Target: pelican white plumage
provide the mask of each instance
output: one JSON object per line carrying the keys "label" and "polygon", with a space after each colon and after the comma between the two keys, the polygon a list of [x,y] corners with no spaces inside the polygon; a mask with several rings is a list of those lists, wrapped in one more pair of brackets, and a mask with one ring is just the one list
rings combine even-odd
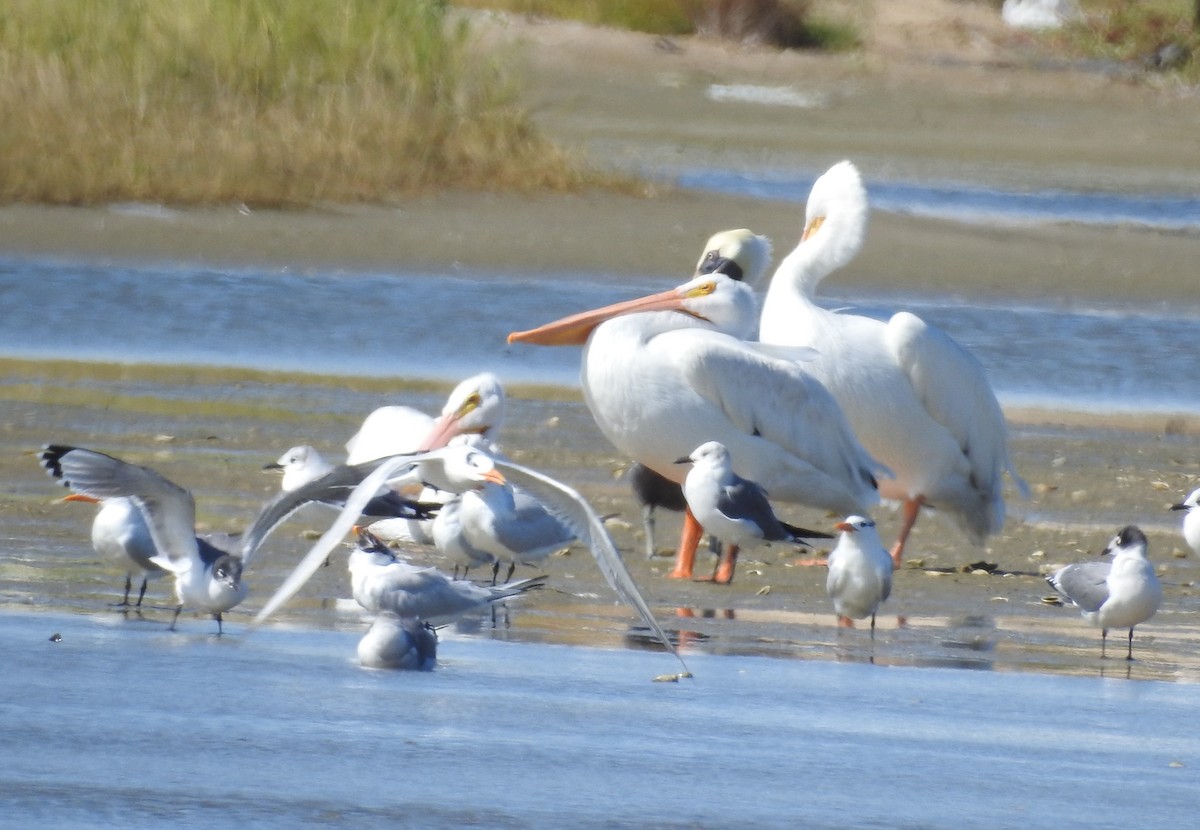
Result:
{"label": "pelican white plumage", "polygon": [[1177,511],[1185,511],[1181,530],[1184,539],[1189,546],[1196,554],[1200,556],[1200,489],[1196,489],[1182,502],[1172,505],[1171,509]]}
{"label": "pelican white plumage", "polygon": [[408,406],[392,406],[380,407],[369,414],[356,434],[347,441],[347,464],[352,465],[405,453],[421,452],[443,446],[457,435],[480,434],[492,441],[503,423],[506,399],[502,383],[494,373],[484,372],[465,379],[452,390],[439,416],[435,419]]}
{"label": "pelican white plumage", "polygon": [[1005,515],[1002,476],[1007,471],[1024,495],[1029,491],[1009,460],[1005,418],[979,362],[952,338],[909,312],[899,312],[886,321],[823,309],[813,298],[822,279],[854,258],[861,246],[867,221],[867,195],[855,165],[843,160],[815,181],[807,204],[805,228],[799,244],[778,266],[764,299],[759,336],[764,343],[812,347],[817,355],[803,367],[822,382],[837,400],[864,447],[890,469],[893,477],[880,480],[880,496],[903,503],[903,519],[891,557],[899,565],[909,533],[923,504],[950,514],[976,544],[1002,529]]}
{"label": "pelican white plumage", "polygon": [[641,594],[600,518],[578,492],[562,483],[531,469],[468,446],[452,445],[435,450],[379,460],[373,470],[350,495],[343,510],[258,614],[254,622],[259,625],[301,588],[351,529],[362,507],[379,487],[419,479],[447,492],[464,492],[488,481],[505,480],[534,494],[574,532],[579,542],[587,546],[606,580],[619,598],[634,608],[658,639],[683,665],[683,661]]}
{"label": "pelican white plumage", "polygon": [[[720,440],[738,460],[742,474],[763,486],[775,499],[848,514],[865,513],[878,501],[874,474],[881,469],[858,442],[831,394],[793,359],[810,350],[792,350],[787,358],[768,353],[741,338],[752,328],[755,305],[751,289],[720,274],[700,276],[672,290],[569,317],[527,332],[510,334],[509,341],[547,345],[585,344],[580,377],[587,405],[602,432],[620,450],[669,479],[682,483],[687,473],[674,462],[708,440]],[[690,578],[701,528],[688,510],[673,577]]]}
{"label": "pelican white plumage", "polygon": [[174,575],[178,604],[170,627],[172,631],[183,608],[189,606],[211,614],[218,624],[218,634],[222,633],[222,614],[240,603],[248,592],[242,580],[243,560],[195,535],[195,504],[191,494],[152,469],[128,463],[100,452],[64,445],[46,445],[39,454],[39,462],[48,473],[76,492],[98,499],[126,498],[139,510],[152,538],[155,552],[150,561]]}
{"label": "pelican white plumage", "polygon": [[894,568],[890,555],[883,547],[875,527],[875,522],[865,517],[854,515],[835,525],[843,533],[828,558],[827,592],[833,601],[839,625],[849,627],[854,619],[871,618],[871,636],[874,637],[877,609],[890,595]]}
{"label": "pelican white plumage", "polygon": [[1152,564],[1147,557],[1147,538],[1137,526],[1129,525],[1121,529],[1100,554],[1114,557],[1110,562],[1094,561],[1067,565],[1046,578],[1050,585],[1066,599],[1079,608],[1084,619],[1102,629],[1102,658],[1105,654],[1106,639],[1109,628],[1128,628],[1127,660],[1132,660],[1132,640],[1135,626],[1150,619],[1157,611],[1162,599],[1162,587]]}

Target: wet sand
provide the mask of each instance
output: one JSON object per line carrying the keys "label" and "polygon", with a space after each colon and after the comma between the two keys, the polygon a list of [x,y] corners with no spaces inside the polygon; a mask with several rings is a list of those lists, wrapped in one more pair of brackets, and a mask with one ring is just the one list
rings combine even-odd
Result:
{"label": "wet sand", "polygon": [[[848,155],[871,177],[940,176],[1007,185],[1098,187],[1122,192],[1195,190],[1199,167],[1195,101],[1157,81],[1038,66],[1042,57],[971,18],[961,39],[916,20],[874,30],[868,51],[850,56],[787,55],[683,40],[681,51],[660,48],[652,38],[553,24],[510,24],[497,37],[517,36],[539,122],[554,135],[613,165],[696,164],[822,167]],[[639,516],[617,472],[625,463],[600,436],[575,392],[517,388],[505,444],[514,457],[580,487],[602,513],[619,513],[611,528],[653,603],[700,648],[825,659],[844,649],[885,662],[1099,673],[1098,636],[1073,610],[1047,606],[1040,571],[1092,555],[1125,522],[1143,525],[1167,587],[1163,610],[1139,631],[1133,677],[1196,679],[1200,650],[1190,633],[1196,610],[1196,559],[1185,552],[1169,507],[1198,483],[1197,415],[1112,417],[1089,413],[1011,412],[1016,466],[1036,491],[1030,502],[1012,501],[1007,530],[979,551],[937,518],[921,521],[913,539],[914,566],[901,571],[873,653],[862,632],[836,632],[818,569],[797,566],[790,550],[747,554],[733,586],[667,581],[668,560],[642,561]],[[571,195],[437,194],[400,199],[391,205],[276,213],[217,207],[205,209],[0,207],[0,254],[99,261],[186,262],[346,273],[420,267],[450,274],[462,267],[509,271],[599,273],[634,282],[646,275],[687,275],[711,231],[745,225],[772,236],[780,252],[795,242],[801,207],[656,188],[644,198],[597,192]],[[302,440],[335,455],[367,411],[386,402],[436,409],[450,385],[291,376],[188,368],[162,369],[1,361],[0,472],[10,484],[0,512],[6,535],[0,586],[7,603],[103,614],[119,575],[98,565],[86,542],[91,511],[50,501],[59,493],[25,453],[48,441],[91,445],[155,467],[196,492],[203,524],[230,531],[244,524],[276,484],[257,470]],[[1193,236],[1128,228],[968,226],[903,216],[875,215],[864,252],[833,284],[880,291],[1194,306],[1198,241]],[[546,566],[554,585],[493,636],[598,644],[624,644],[631,615],[614,606],[587,555],[577,551]],[[813,86],[830,101],[815,111],[714,103],[704,93],[712,83]],[[235,628],[264,601],[307,545],[298,528],[320,526],[311,517],[288,526],[252,570],[253,598],[230,617]],[[332,601],[346,594],[344,568],[324,572],[287,613],[315,627],[358,625]],[[660,546],[669,548],[678,524],[670,516],[660,521]],[[895,533],[894,515],[879,513],[884,539]],[[811,525],[832,520],[800,511],[794,517]],[[969,572],[982,560],[1004,575]]]}

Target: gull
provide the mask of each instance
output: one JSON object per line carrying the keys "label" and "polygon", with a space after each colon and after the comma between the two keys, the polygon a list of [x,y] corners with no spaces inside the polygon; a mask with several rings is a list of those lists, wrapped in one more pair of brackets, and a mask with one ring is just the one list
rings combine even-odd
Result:
{"label": "gull", "polygon": [[726,584],[732,581],[739,548],[764,542],[779,541],[808,546],[804,538],[832,538],[827,534],[789,525],[776,518],[763,487],[734,473],[730,452],[719,441],[709,441],[699,446],[687,456],[677,459],[677,464],[692,464],[683,484],[683,492],[689,508],[703,529],[725,543],[727,548],[711,581]]}
{"label": "gull", "polygon": [[[887,472],[860,446],[839,406],[827,390],[798,364],[799,357],[812,357],[812,349],[765,348],[743,340],[755,324],[757,304],[751,288],[720,273],[701,275],[675,289],[565,318],[529,331],[509,334],[508,341],[547,345],[585,344],[580,381],[586,403],[602,433],[622,452],[669,479],[682,483],[685,474],[674,462],[708,440],[720,440],[738,460],[742,473],[768,490],[776,499],[845,514],[867,512],[878,500],[875,472]],[[689,509],[671,578],[690,578],[701,529]]]}
{"label": "gull", "polygon": [[1121,529],[1100,554],[1113,556],[1112,562],[1089,562],[1072,564],[1058,570],[1045,579],[1064,598],[1080,608],[1083,619],[1102,628],[1102,657],[1104,657],[1107,634],[1110,628],[1128,628],[1127,660],[1132,660],[1132,643],[1135,626],[1150,619],[1156,613],[1162,598],[1162,588],[1153,566],[1147,558],[1147,539],[1137,526],[1129,525]]}
{"label": "gull", "polygon": [[1196,554],[1200,555],[1200,489],[1196,489],[1182,502],[1171,506],[1171,510],[1185,511],[1182,526],[1182,534],[1186,542]]}
{"label": "gull", "polygon": [[835,526],[842,533],[828,559],[827,592],[833,601],[839,626],[850,627],[853,619],[871,618],[871,635],[874,639],[877,609],[890,595],[894,568],[892,559],[881,543],[873,520],[853,514]]}
{"label": "gull", "polygon": [[77,493],[99,499],[127,498],[139,511],[150,533],[156,551],[149,561],[174,575],[178,604],[169,630],[173,630],[183,608],[187,606],[212,614],[218,625],[218,635],[222,634],[222,614],[242,601],[248,592],[242,581],[243,560],[196,536],[194,499],[190,493],[149,468],[130,464],[100,452],[64,445],[46,445],[39,454],[39,462],[49,474]]}
{"label": "gull", "polygon": [[401,617],[385,613],[377,616],[357,646],[357,656],[361,665],[368,668],[429,671],[436,666],[437,636],[433,627],[418,619]]}
{"label": "gull", "polygon": [[449,446],[432,451],[383,459],[347,499],[345,508],[257,615],[254,622],[259,625],[300,589],[353,527],[359,510],[380,486],[417,477],[447,491],[465,491],[497,477],[509,481],[536,495],[570,527],[579,541],[587,546],[606,580],[619,598],[633,607],[666,648],[683,666],[683,661],[641,594],[600,518],[578,492],[556,480],[503,458],[494,458],[481,449],[464,446]]}
{"label": "gull", "polygon": [[457,494],[441,506],[432,524],[432,536],[433,542],[438,551],[454,565],[454,577],[458,577],[458,568],[463,568],[463,579],[468,575],[470,568],[482,566],[495,567],[498,561],[492,554],[475,548],[467,539],[463,529],[461,514],[463,495]]}
{"label": "gull", "polygon": [[891,552],[894,562],[900,564],[908,537],[923,505],[946,512],[976,544],[1002,528],[1006,513],[1001,480],[1006,471],[1026,497],[1029,489],[1016,473],[1009,456],[1005,418],[978,360],[948,335],[908,312],[898,312],[886,321],[819,307],[814,296],[823,278],[852,260],[861,247],[867,221],[867,196],[857,169],[847,160],[835,165],[815,181],[806,207],[806,224],[799,243],[775,270],[763,302],[758,338],[764,343],[812,348],[816,354],[803,367],[831,392],[867,451],[890,469],[892,477],[879,480],[880,497],[902,502],[902,523]]}
{"label": "gull", "polygon": [[123,600],[115,607],[130,607],[129,596],[132,586],[132,576],[135,571],[143,575],[135,608],[141,607],[147,587],[148,579],[162,576],[166,571],[153,561],[157,552],[149,530],[140,512],[130,499],[123,497],[97,498],[79,493],[71,493],[62,500],[99,504],[91,529],[91,539],[94,550],[102,556],[126,569]]}

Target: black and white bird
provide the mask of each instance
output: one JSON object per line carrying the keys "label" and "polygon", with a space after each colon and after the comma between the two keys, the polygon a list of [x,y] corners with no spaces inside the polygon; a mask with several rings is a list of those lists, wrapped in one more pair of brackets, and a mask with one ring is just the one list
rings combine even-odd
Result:
{"label": "black and white bird", "polygon": [[1135,626],[1150,619],[1158,610],[1162,597],[1162,588],[1153,565],[1147,558],[1147,538],[1137,526],[1129,525],[1119,530],[1100,555],[1113,557],[1111,562],[1093,561],[1068,565],[1045,577],[1050,585],[1065,599],[1078,606],[1085,620],[1102,629],[1102,658],[1105,654],[1107,633],[1110,628],[1128,629],[1127,660],[1132,660],[1132,643]]}
{"label": "black and white bird", "polygon": [[812,538],[831,538],[829,534],[790,525],[779,520],[772,509],[765,488],[735,473],[729,450],[719,441],[709,441],[696,448],[689,456],[678,459],[676,463],[693,465],[683,482],[683,492],[689,508],[702,528],[725,544],[726,548],[712,580],[723,584],[732,581],[738,550],[744,546],[776,541],[804,545]]}
{"label": "black and white bird", "polygon": [[872,639],[875,631],[877,609],[890,596],[894,566],[893,560],[879,538],[874,520],[853,514],[835,526],[841,533],[835,548],[828,557],[827,592],[833,601],[839,626],[850,627],[853,620],[870,617]]}
{"label": "black and white bird", "polygon": [[240,603],[248,592],[242,581],[243,560],[195,535],[195,504],[191,493],[149,468],[131,464],[100,452],[64,445],[46,445],[39,454],[39,462],[50,475],[75,492],[98,499],[126,498],[138,509],[150,533],[156,551],[149,561],[174,575],[178,605],[170,627],[172,631],[184,606],[210,613],[218,623],[218,634],[222,633],[222,614]]}
{"label": "black and white bird", "polygon": [[644,535],[644,548],[647,559],[653,559],[657,553],[655,536],[656,528],[656,510],[663,509],[681,513],[688,508],[684,497],[681,484],[666,478],[643,464],[635,461],[629,466],[626,476],[642,515]]}
{"label": "black and white bird", "polygon": [[1200,556],[1200,489],[1195,489],[1185,500],[1170,507],[1174,511],[1185,511],[1181,529],[1184,540],[1196,554]]}

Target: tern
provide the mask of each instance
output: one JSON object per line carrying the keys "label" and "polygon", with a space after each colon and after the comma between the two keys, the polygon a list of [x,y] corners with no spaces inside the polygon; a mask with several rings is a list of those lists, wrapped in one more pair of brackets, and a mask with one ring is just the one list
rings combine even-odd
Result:
{"label": "tern", "polygon": [[1185,511],[1182,526],[1182,534],[1185,541],[1196,554],[1200,556],[1200,489],[1196,489],[1182,502],[1171,506],[1171,510],[1178,511]]}
{"label": "tern", "polygon": [[893,560],[880,541],[874,520],[853,514],[835,526],[842,533],[828,559],[827,592],[833,601],[839,626],[849,627],[854,619],[871,618],[871,635],[874,639],[877,609],[890,596],[894,567]]}
{"label": "tern", "polygon": [[436,667],[437,637],[435,629],[423,621],[413,618],[404,618],[385,613],[377,616],[357,646],[357,656],[361,665],[368,668],[428,671]]}
{"label": "tern", "polygon": [[135,572],[143,575],[135,607],[141,608],[149,579],[162,576],[166,571],[153,561],[157,551],[142,514],[130,499],[122,497],[101,499],[73,492],[62,500],[99,504],[99,509],[94,518],[91,530],[92,546],[100,555],[126,569],[123,599],[115,607],[130,607],[129,597],[132,587],[132,577]]}

